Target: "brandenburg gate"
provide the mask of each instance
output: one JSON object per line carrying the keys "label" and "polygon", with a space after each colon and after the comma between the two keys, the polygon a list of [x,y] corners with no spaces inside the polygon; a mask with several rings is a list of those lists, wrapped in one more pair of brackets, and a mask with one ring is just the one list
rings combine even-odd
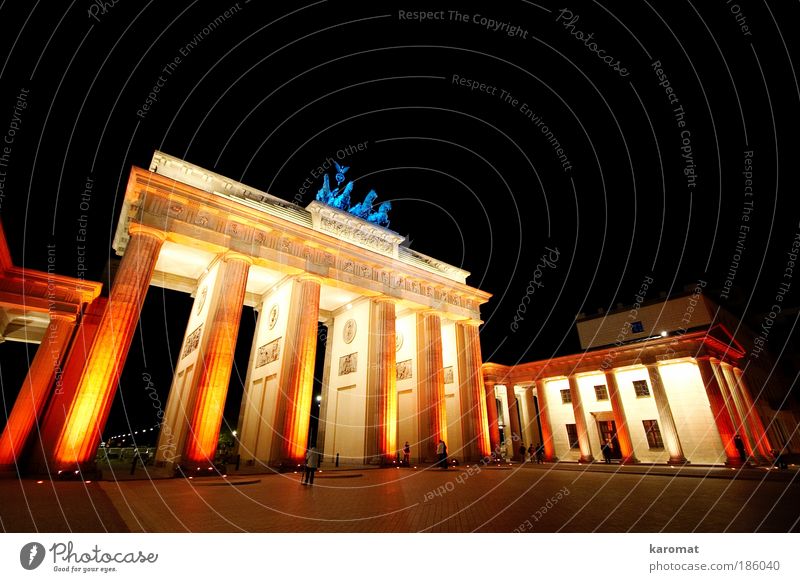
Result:
{"label": "brandenburg gate", "polygon": [[302,463],[308,443],[319,322],[327,327],[317,447],[329,458],[339,453],[342,463],[391,463],[408,440],[414,461],[433,461],[439,438],[446,441],[450,455],[467,461],[491,454],[479,339],[480,307],[491,295],[466,285],[467,272],[405,247],[401,235],[316,200],[303,208],[157,151],[148,170],[132,167],[113,246],[122,258],[104,311],[92,334],[78,379],[63,388],[40,427],[45,464],[53,471],[81,470],[93,464],[148,288],[152,285],[192,294],[194,301],[161,423],[156,466],[194,471],[213,464],[233,362],[243,304],[258,311],[238,423],[239,454],[243,464],[285,467]]}

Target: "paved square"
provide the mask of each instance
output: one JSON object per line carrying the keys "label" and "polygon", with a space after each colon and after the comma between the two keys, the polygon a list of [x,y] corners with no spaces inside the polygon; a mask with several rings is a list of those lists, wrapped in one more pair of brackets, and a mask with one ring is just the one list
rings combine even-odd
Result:
{"label": "paved square", "polygon": [[63,483],[6,481],[1,483],[0,518],[4,531],[263,532],[577,532],[781,532],[798,531],[800,490],[794,473],[780,473],[754,470],[728,475],[725,469],[692,469],[689,476],[672,476],[664,466],[647,474],[644,468],[587,469],[567,464],[532,467],[488,467],[470,475],[466,467],[448,470],[372,469],[320,473],[313,487],[302,486],[299,473],[230,477],[235,486],[220,478]]}

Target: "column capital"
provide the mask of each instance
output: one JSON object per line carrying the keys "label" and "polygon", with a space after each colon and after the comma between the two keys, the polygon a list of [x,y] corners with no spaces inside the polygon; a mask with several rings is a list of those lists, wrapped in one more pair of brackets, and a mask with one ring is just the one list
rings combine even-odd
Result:
{"label": "column capital", "polygon": [[158,239],[162,242],[167,239],[167,233],[161,230],[152,227],[137,223],[131,223],[128,230],[130,235],[139,234],[148,235]]}
{"label": "column capital", "polygon": [[320,285],[322,285],[323,281],[322,277],[308,273],[303,272],[293,277],[296,282],[315,282]]}
{"label": "column capital", "polygon": [[377,303],[390,303],[396,305],[400,302],[400,299],[395,297],[384,295],[380,295],[376,296],[370,297],[370,300]]}
{"label": "column capital", "polygon": [[442,317],[442,311],[432,308],[422,308],[424,309],[417,310],[415,314],[421,315]]}
{"label": "column capital", "polygon": [[221,260],[226,261],[236,260],[248,263],[251,267],[254,263],[254,258],[252,257],[236,251],[229,251],[224,252],[221,256]]}
{"label": "column capital", "polygon": [[482,320],[476,319],[467,319],[463,320],[459,320],[455,322],[457,325],[468,326],[473,326],[477,328],[484,323]]}
{"label": "column capital", "polygon": [[75,322],[77,318],[77,314],[64,312],[55,311],[50,313],[49,316],[51,321],[56,320],[60,322]]}

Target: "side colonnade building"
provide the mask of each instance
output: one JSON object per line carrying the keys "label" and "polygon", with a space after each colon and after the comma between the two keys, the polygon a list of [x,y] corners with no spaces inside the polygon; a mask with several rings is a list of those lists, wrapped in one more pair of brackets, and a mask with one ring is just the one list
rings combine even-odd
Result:
{"label": "side colonnade building", "polygon": [[601,446],[610,438],[614,458],[621,463],[722,464],[739,467],[744,461],[736,448],[735,435],[742,439],[748,461],[758,464],[770,462],[774,448],[784,452],[800,450],[796,428],[800,420],[795,407],[771,407],[770,402],[787,400],[772,397],[761,366],[746,362],[746,350],[729,334],[728,325],[744,334],[738,323],[703,295],[700,285],[692,294],[628,310],[578,319],[577,326],[583,353],[509,366],[490,363],[483,364],[492,447],[500,445],[506,457],[520,460],[519,444],[543,443],[545,459],[590,462],[603,459]]}
{"label": "side colonnade building", "polygon": [[[148,288],[152,285],[192,294],[193,304],[162,419],[155,464],[166,469],[206,470],[214,461],[244,304],[259,312],[247,370],[238,424],[238,453],[243,465],[292,466],[302,462],[307,449],[319,323],[328,327],[317,445],[328,458],[339,454],[342,463],[391,463],[408,440],[414,461],[433,461],[438,440],[446,440],[451,455],[468,461],[489,455],[489,435],[479,338],[480,307],[491,295],[466,284],[467,272],[410,249],[399,234],[314,200],[306,209],[157,151],[148,170],[132,167],[113,246],[122,259],[100,317],[79,350],[67,357],[76,371],[55,395],[50,384],[46,410],[33,415],[26,411],[25,429],[12,438],[5,434],[18,425],[10,422],[2,438],[19,441],[38,428],[37,453],[23,459],[34,472],[91,471]],[[89,287],[86,293],[95,298],[100,288]]]}

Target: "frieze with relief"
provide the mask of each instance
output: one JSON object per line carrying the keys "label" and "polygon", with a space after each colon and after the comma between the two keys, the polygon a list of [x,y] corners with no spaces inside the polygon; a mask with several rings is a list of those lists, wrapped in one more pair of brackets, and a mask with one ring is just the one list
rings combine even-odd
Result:
{"label": "frieze with relief", "polygon": [[256,362],[255,368],[258,368],[278,360],[280,356],[280,340],[283,338],[278,338],[270,342],[259,347],[257,351]]}
{"label": "frieze with relief", "polygon": [[339,364],[339,376],[346,375],[357,371],[357,364],[358,362],[357,357],[359,353],[356,352],[340,357]]}

